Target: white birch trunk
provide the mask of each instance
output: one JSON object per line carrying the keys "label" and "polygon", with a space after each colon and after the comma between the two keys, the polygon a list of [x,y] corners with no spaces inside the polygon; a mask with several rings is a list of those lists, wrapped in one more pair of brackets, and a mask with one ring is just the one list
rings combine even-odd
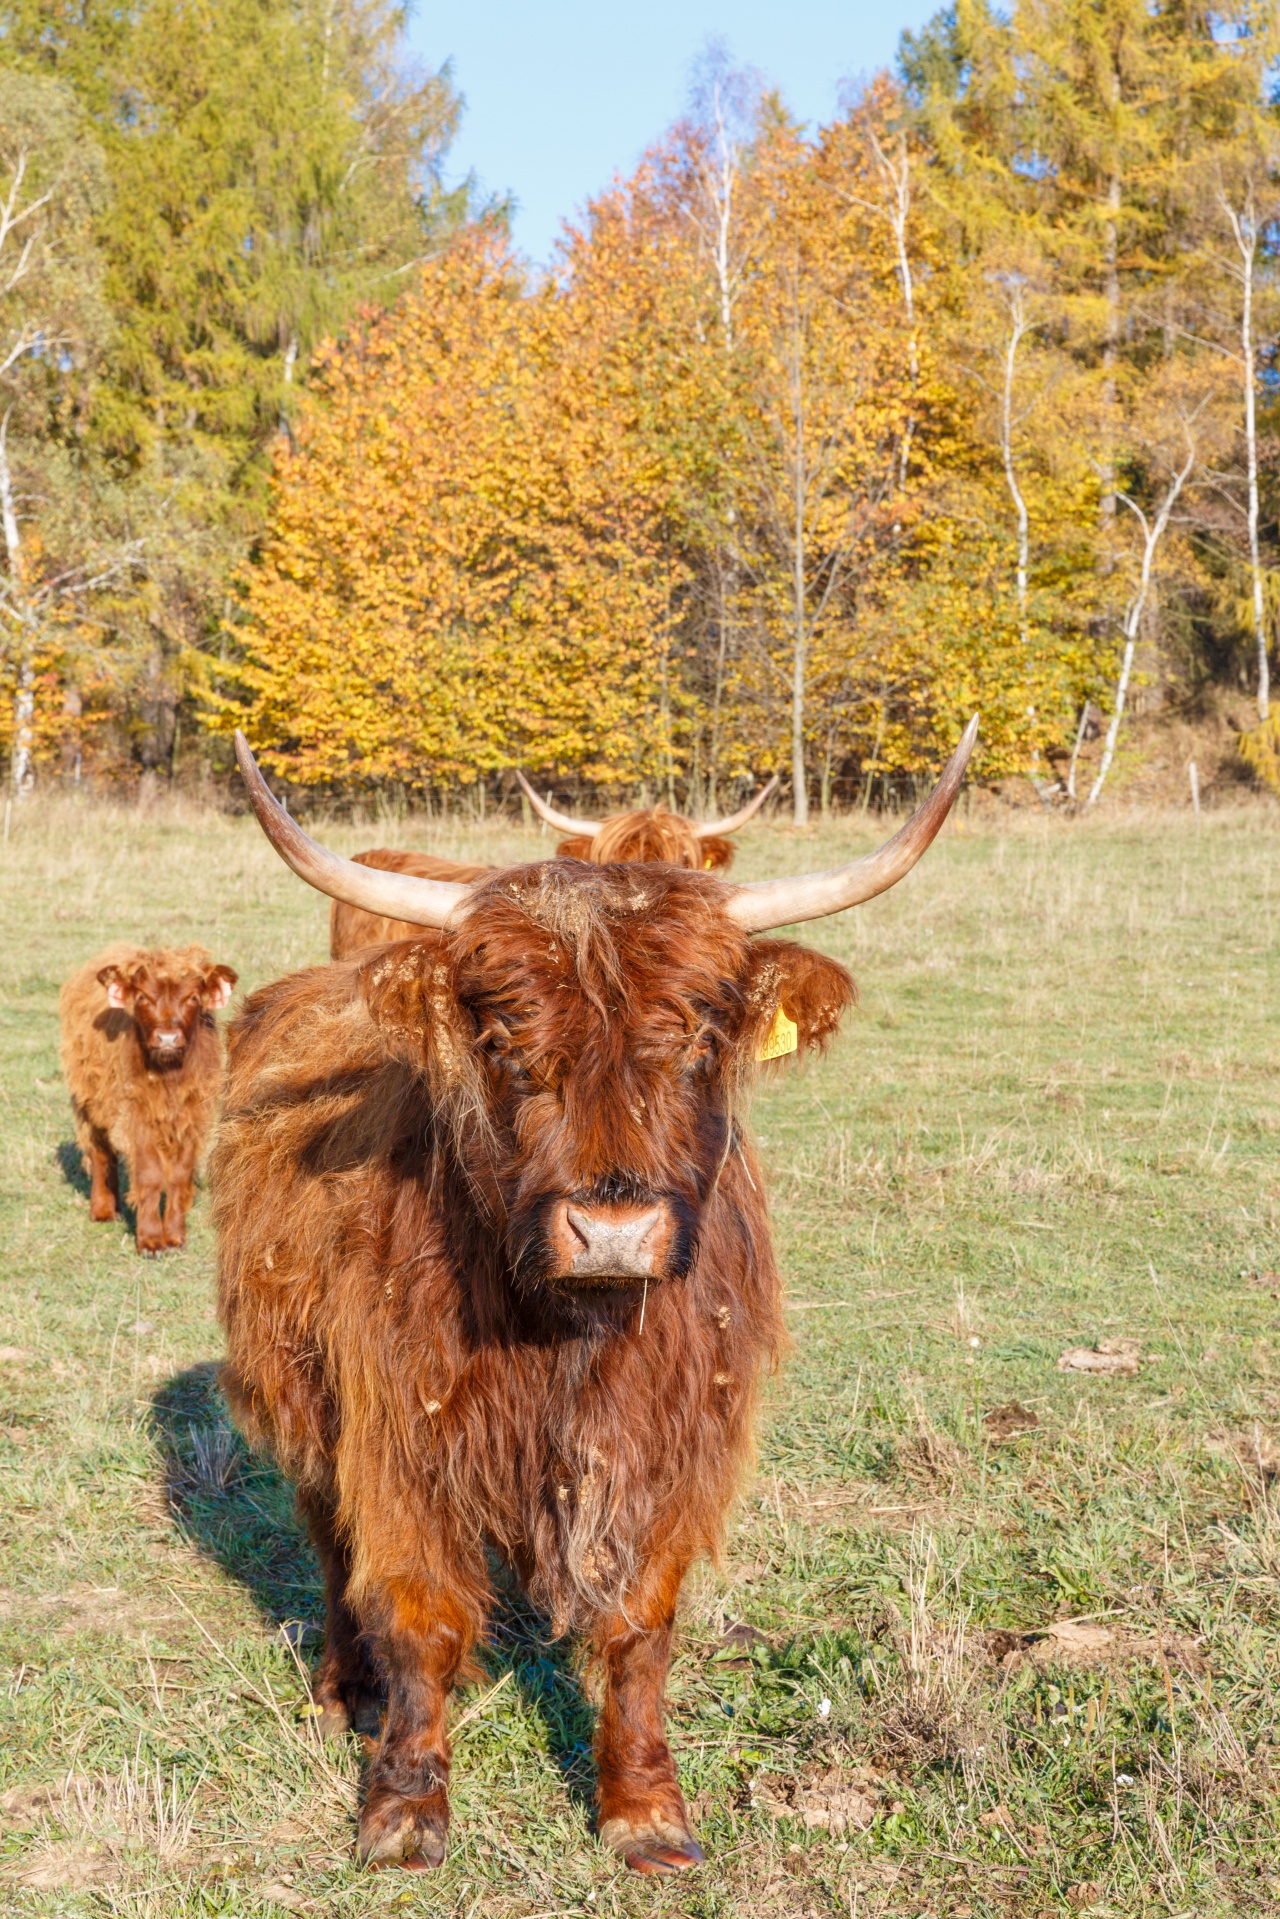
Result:
{"label": "white birch trunk", "polygon": [[792,729],[793,819],[798,824],[807,824],[809,816],[804,740],[806,698],[808,629],[805,522],[805,430],[799,325],[797,314],[792,371],[793,452],[792,549],[793,630]]}
{"label": "white birch trunk", "polygon": [[1002,457],[1007,486],[1016,512],[1018,528],[1017,557],[1017,597],[1020,637],[1025,648],[1029,643],[1028,604],[1029,548],[1029,519],[1027,507],[1016,474],[1013,449],[1013,402],[1017,355],[1022,340],[1028,330],[1023,293],[1020,286],[1014,286],[1010,296],[1010,329],[1006,344],[1004,381],[1002,391],[1000,424]]}
{"label": "white birch trunk", "polygon": [[1149,522],[1141,508],[1128,496],[1118,492],[1115,497],[1129,506],[1138,519],[1143,531],[1144,547],[1138,586],[1126,613],[1124,624],[1125,643],[1112,716],[1107,730],[1101,762],[1086,804],[1090,808],[1096,803],[1111,766],[1126,702],[1139,630],[1149,593],[1155,554],[1166,529],[1174,506],[1194,465],[1195,448],[1188,432],[1188,459],[1171,480],[1154,522]]}
{"label": "white birch trunk", "polygon": [[1247,473],[1247,521],[1258,679],[1257,707],[1260,723],[1269,717],[1269,667],[1265,615],[1264,581],[1260,555],[1258,465],[1256,411],[1256,352],[1253,331],[1253,295],[1256,269],[1257,227],[1253,196],[1250,189],[1239,212],[1224,198],[1220,201],[1240,252],[1242,297],[1241,312],[1241,346]]}
{"label": "white birch trunk", "polygon": [[24,799],[33,787],[34,705],[34,666],[31,654],[30,618],[22,588],[22,556],[20,532],[7,453],[8,413],[0,427],[0,523],[3,527],[6,559],[14,621],[17,629],[17,684],[15,696],[13,745],[11,757],[11,782],[15,799]]}

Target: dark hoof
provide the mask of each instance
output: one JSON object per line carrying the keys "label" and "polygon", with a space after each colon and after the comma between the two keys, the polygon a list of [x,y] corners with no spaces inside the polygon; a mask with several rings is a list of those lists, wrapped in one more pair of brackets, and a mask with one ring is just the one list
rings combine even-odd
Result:
{"label": "dark hoof", "polygon": [[704,1862],[705,1856],[698,1843],[691,1838],[679,1845],[657,1839],[646,1841],[624,1854],[624,1863],[629,1869],[644,1874],[676,1873],[690,1869]]}
{"label": "dark hoof", "polygon": [[316,1700],[303,1710],[303,1718],[311,1721],[323,1739],[339,1739],[352,1730],[352,1721],[346,1707],[341,1700]]}
{"label": "dark hoof", "polygon": [[421,1872],[440,1865],[445,1858],[449,1803],[442,1788],[421,1799],[408,1800],[393,1798],[368,1803],[360,1819],[356,1858],[372,1870],[400,1867]]}

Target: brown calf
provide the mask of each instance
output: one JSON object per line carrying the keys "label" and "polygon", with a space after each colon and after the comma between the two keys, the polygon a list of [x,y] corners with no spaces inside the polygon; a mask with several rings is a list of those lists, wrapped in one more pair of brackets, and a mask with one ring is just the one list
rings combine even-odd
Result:
{"label": "brown calf", "polygon": [[359,1819],[358,1854],[371,1865],[438,1863],[449,1821],[447,1704],[491,1608],[488,1550],[513,1567],[555,1631],[585,1635],[604,1683],[596,1740],[600,1838],[640,1871],[677,1871],[700,1860],[663,1727],[663,1695],[680,1584],[693,1560],[714,1550],[749,1454],[757,1383],[781,1346],[780,1299],[759,1167],[744,1130],[744,1097],[758,1061],[825,1044],[854,995],[843,966],[791,942],[750,935],[855,905],[894,884],[929,845],[953,802],[975,734],[971,726],[934,796],[884,849],[837,871],[741,886],[679,867],[553,861],[503,872],[473,887],[369,869],[327,853],[274,804],[241,738],[236,747],[258,817],[282,856],[312,885],[369,911],[416,915],[428,936],[282,980],[252,995],[231,1031],[227,1102],[213,1161],[228,1399],[242,1427],[294,1477],[327,1580],[327,1638],[314,1689],[327,1730],[385,1715]]}
{"label": "brown calf", "polygon": [[136,1245],[147,1255],[183,1245],[196,1168],[213,1123],[221,1080],[221,1055],[214,1013],[228,1002],[238,975],[199,947],[148,950],[119,943],[82,966],[63,986],[59,1001],[62,1065],[72,1099],[78,1141],[91,1182],[90,1215],[97,1222],[118,1218],[120,1156],[126,1160],[130,1177],[129,1201],[136,1209]]}

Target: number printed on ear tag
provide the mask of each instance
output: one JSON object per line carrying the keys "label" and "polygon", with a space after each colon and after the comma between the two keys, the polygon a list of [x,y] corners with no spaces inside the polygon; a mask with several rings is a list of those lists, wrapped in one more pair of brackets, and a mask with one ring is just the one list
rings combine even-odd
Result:
{"label": "number printed on ear tag", "polygon": [[798,1025],[787,1016],[781,1004],[779,1004],[768,1032],[757,1054],[758,1061],[767,1061],[796,1052],[798,1043]]}

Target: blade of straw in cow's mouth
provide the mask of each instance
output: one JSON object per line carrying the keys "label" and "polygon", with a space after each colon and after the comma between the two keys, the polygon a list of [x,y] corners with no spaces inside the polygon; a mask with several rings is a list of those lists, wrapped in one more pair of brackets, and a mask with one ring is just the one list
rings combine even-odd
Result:
{"label": "blade of straw in cow's mouth", "polygon": [[443,928],[456,916],[473,889],[467,884],[430,879],[363,866],[335,854],[314,840],[297,825],[272,796],[243,734],[236,730],[235,753],[256,818],[274,849],[297,875],[323,894],[374,914],[426,927]]}
{"label": "blade of straw in cow's mouth", "polygon": [[842,868],[781,879],[738,884],[727,903],[728,914],[747,932],[760,932],[833,914],[864,902],[891,888],[915,865],[939,832],[957,797],[978,732],[979,716],[974,714],[931,795],[901,829],[877,851]]}

